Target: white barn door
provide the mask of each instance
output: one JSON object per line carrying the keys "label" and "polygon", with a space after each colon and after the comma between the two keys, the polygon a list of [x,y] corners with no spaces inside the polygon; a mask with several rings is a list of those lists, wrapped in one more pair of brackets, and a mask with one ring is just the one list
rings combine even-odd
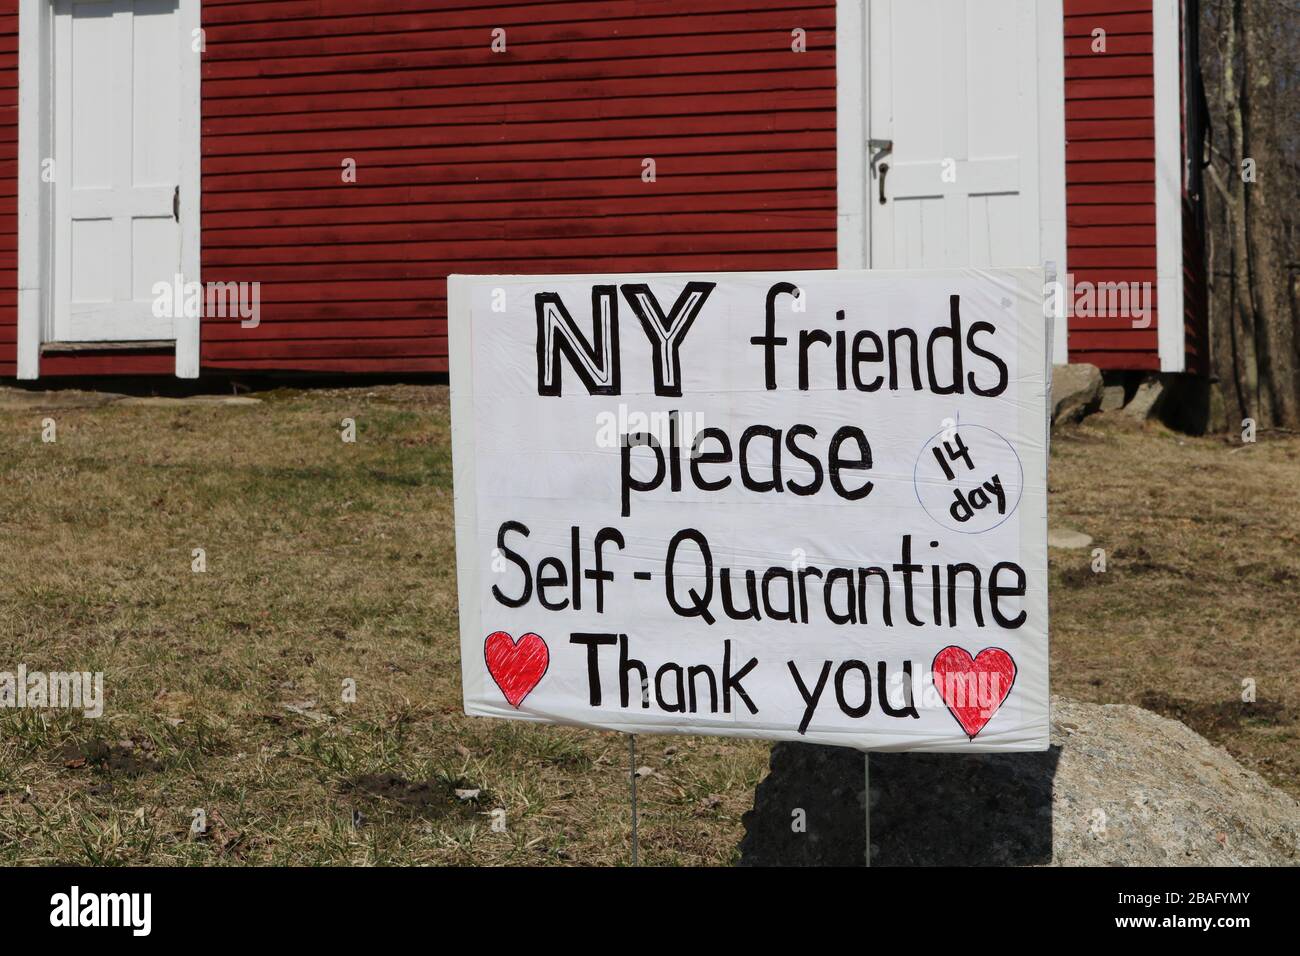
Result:
{"label": "white barn door", "polygon": [[155,283],[172,283],[181,269],[181,60],[189,51],[189,39],[181,34],[177,0],[55,0],[53,33],[54,171],[53,341],[60,342],[121,342],[176,339],[175,321],[170,314],[154,316]]}
{"label": "white barn door", "polygon": [[875,158],[869,169],[866,200],[870,210],[870,266],[883,269],[1041,265],[1043,260],[1040,244],[1038,65],[1038,35],[1034,0],[869,0],[869,134]]}

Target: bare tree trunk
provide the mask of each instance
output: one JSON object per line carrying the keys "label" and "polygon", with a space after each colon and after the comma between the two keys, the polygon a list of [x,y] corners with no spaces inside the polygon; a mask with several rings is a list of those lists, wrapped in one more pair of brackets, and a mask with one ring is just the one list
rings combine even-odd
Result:
{"label": "bare tree trunk", "polygon": [[1229,165],[1228,175],[1223,178],[1211,167],[1212,177],[1224,196],[1230,240],[1230,260],[1231,264],[1229,329],[1233,349],[1242,367],[1243,387],[1243,416],[1248,417],[1257,412],[1259,405],[1259,382],[1257,358],[1247,344],[1253,342],[1256,325],[1254,304],[1250,292],[1253,282],[1245,219],[1246,185],[1240,164],[1244,145],[1244,123],[1236,71],[1239,23],[1238,14],[1242,0],[1230,0],[1223,8],[1224,20],[1222,34],[1224,45],[1221,58],[1222,79],[1220,83],[1221,103],[1228,135],[1227,154]]}
{"label": "bare tree trunk", "polygon": [[1300,426],[1300,379],[1297,375],[1295,324],[1291,306],[1289,267],[1282,204],[1285,200],[1285,159],[1278,145],[1277,124],[1284,121],[1276,109],[1278,99],[1270,49],[1264,33],[1269,12],[1260,10],[1259,0],[1236,0],[1236,28],[1241,38],[1242,72],[1240,107],[1235,116],[1243,156],[1254,160],[1255,182],[1241,184],[1243,200],[1238,206],[1241,238],[1245,245],[1249,290],[1255,326],[1262,398],[1272,424],[1287,427]]}
{"label": "bare tree trunk", "polygon": [[[1214,372],[1224,389],[1226,424],[1231,428],[1235,422],[1251,416],[1251,409],[1254,405],[1254,392],[1248,385],[1248,351],[1240,335],[1241,317],[1238,307],[1233,226],[1233,198],[1217,169],[1212,164],[1208,169],[1208,180],[1215,188],[1207,230],[1208,303]],[[1219,263],[1219,236],[1226,240],[1228,262]]]}

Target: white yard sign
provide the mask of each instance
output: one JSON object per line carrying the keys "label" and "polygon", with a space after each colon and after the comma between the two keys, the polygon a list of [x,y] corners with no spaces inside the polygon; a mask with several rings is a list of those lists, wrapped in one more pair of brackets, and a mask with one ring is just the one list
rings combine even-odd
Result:
{"label": "white yard sign", "polygon": [[1042,274],[1036,271],[835,272],[450,278],[449,313],[462,675],[466,713],[639,732],[679,732],[809,741],[881,750],[1039,750],[1048,747],[1048,616],[1046,538],[1046,350]]}

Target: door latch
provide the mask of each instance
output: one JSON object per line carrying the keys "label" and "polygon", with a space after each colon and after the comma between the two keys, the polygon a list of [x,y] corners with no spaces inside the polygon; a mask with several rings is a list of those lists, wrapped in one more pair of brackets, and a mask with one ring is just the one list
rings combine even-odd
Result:
{"label": "door latch", "polygon": [[868,139],[868,147],[870,151],[869,164],[873,178],[878,178],[878,189],[879,203],[883,205],[886,201],[884,190],[885,186],[885,178],[889,169],[889,164],[879,162],[884,157],[892,153],[894,143],[892,139],[873,139]]}
{"label": "door latch", "polygon": [[876,166],[882,158],[892,152],[894,144],[892,139],[869,139],[867,144],[870,152],[869,157],[869,164],[871,168],[873,177],[876,175]]}
{"label": "door latch", "polygon": [[173,201],[173,215],[175,222],[180,223],[180,196],[179,185],[177,185],[174,190]]}

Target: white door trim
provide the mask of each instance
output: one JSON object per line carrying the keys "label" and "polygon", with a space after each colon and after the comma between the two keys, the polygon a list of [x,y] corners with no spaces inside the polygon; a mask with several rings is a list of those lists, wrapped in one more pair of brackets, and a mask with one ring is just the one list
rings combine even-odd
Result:
{"label": "white door trim", "polygon": [[[19,222],[17,363],[19,380],[39,379],[41,344],[45,339],[53,303],[53,188],[42,179],[44,161],[53,155],[53,0],[19,0],[19,161],[18,216]],[[191,55],[184,60],[181,76],[180,160],[181,210],[181,272],[185,282],[201,282],[200,230],[201,54],[193,49],[201,35],[201,0],[178,0],[181,36]],[[175,320],[177,377],[196,378],[199,371],[199,317],[178,315]]]}
{"label": "white door trim", "polygon": [[19,15],[18,285],[19,289],[17,336],[17,378],[28,380],[39,378],[40,348],[45,318],[51,306],[52,264],[52,190],[41,180],[43,159],[52,156],[52,3],[48,0],[20,0]]}
{"label": "white door trim", "polygon": [[[866,0],[836,0],[838,269],[870,269],[870,195],[867,160],[867,132],[870,128],[868,79],[869,23]],[[1063,0],[1021,0],[1035,7],[1038,42],[1038,70],[1040,263],[1054,263],[1059,278],[1066,268],[1066,216]],[[1053,360],[1064,363],[1068,354],[1066,330],[1063,326],[1053,330]]]}
{"label": "white door trim", "polygon": [[869,125],[867,86],[867,60],[869,19],[866,14],[867,0],[837,0],[836,10],[837,158],[837,269],[860,270],[869,268],[870,220],[867,156],[867,132]]}
{"label": "white door trim", "polygon": [[[180,108],[181,164],[180,170],[181,260],[182,274],[187,282],[201,283],[201,61],[205,42],[201,24],[201,0],[179,0],[180,32],[182,41],[190,43],[186,65],[181,72]],[[198,379],[200,368],[200,315],[178,315],[176,319],[176,377]]]}
{"label": "white door trim", "polygon": [[[1065,46],[1063,0],[1049,0],[1037,3],[1038,59],[1039,175],[1040,257],[1044,264],[1053,266],[1057,283],[1064,283],[1067,266],[1067,241],[1066,151],[1064,69]],[[1052,322],[1051,360],[1053,364],[1068,364],[1068,315]]]}
{"label": "white door trim", "polygon": [[1156,223],[1156,288],[1158,308],[1157,341],[1161,372],[1184,372],[1186,365],[1184,314],[1182,211],[1183,160],[1182,156],[1181,11],[1181,0],[1155,0],[1152,11],[1153,45]]}

